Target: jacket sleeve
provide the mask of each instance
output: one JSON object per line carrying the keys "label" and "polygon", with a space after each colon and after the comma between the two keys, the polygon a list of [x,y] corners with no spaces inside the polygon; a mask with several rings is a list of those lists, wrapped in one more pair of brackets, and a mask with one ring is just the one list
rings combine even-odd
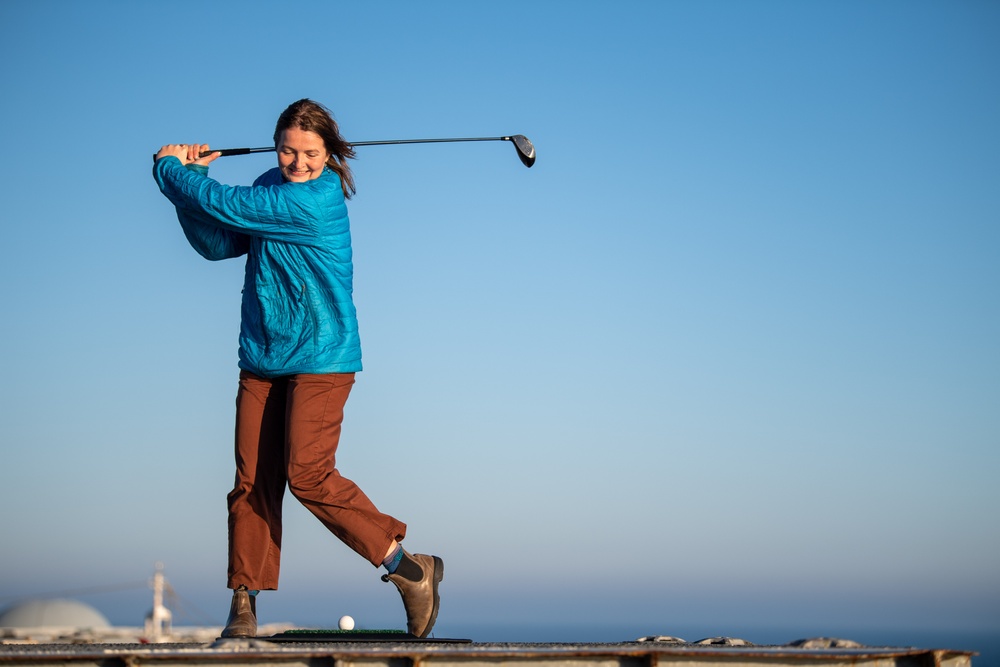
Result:
{"label": "jacket sleeve", "polygon": [[[210,218],[195,209],[176,207],[177,217],[184,233],[191,246],[204,258],[215,261],[237,257],[246,253],[249,248],[249,238],[245,235],[213,225]],[[194,171],[207,176],[208,168],[200,165],[188,165],[187,169]]]}
{"label": "jacket sleeve", "polygon": [[185,236],[193,248],[204,258],[213,261],[238,257],[248,252],[250,240],[248,236],[222,228],[212,224],[209,218],[197,211],[183,209],[178,207],[177,216]]}
{"label": "jacket sleeve", "polygon": [[156,181],[164,195],[179,209],[194,213],[198,221],[226,230],[269,239],[304,245],[313,245],[319,242],[323,221],[332,218],[346,218],[347,214],[339,179],[333,172],[326,171],[319,180],[298,184],[239,186],[224,185],[204,175],[185,168],[177,158],[167,157],[156,161],[153,170]]}

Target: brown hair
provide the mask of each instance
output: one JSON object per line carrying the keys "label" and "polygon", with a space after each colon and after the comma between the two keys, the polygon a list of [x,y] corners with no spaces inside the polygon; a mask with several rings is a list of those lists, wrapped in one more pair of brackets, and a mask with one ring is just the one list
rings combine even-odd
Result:
{"label": "brown hair", "polygon": [[341,137],[338,126],[331,113],[326,107],[309,99],[301,99],[287,107],[278,118],[273,138],[276,148],[284,130],[295,127],[305,131],[312,131],[321,137],[327,150],[331,155],[327,162],[327,166],[339,175],[345,197],[349,199],[356,191],[353,176],[346,160],[356,158],[353,146]]}

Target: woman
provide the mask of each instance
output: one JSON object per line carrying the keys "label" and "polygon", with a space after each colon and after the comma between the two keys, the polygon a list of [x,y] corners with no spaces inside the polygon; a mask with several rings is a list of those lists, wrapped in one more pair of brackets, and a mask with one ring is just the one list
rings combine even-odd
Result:
{"label": "woman", "polygon": [[166,144],[156,155],[153,174],[162,192],[175,206],[182,229],[193,248],[209,261],[247,255],[242,304],[236,420],[236,482],[229,496],[229,554],[228,587],[235,591],[223,638],[256,636],[256,594],[278,588],[282,505],[285,486],[339,539],[374,565],[387,568],[382,580],[394,583],[402,595],[409,633],[422,637],[429,635],[439,610],[438,585],[444,576],[441,558],[407,552],[400,544],[406,533],[406,524],[380,512],[356,484],[341,476],[335,465],[344,407],[357,372],[362,370],[356,313],[352,299],[353,267],[346,199],[356,191],[347,159],[355,157],[328,109],[306,98],[289,106],[279,117],[274,134],[278,166],[262,174],[251,187],[225,186],[207,177],[208,165],[219,156],[203,144]]}

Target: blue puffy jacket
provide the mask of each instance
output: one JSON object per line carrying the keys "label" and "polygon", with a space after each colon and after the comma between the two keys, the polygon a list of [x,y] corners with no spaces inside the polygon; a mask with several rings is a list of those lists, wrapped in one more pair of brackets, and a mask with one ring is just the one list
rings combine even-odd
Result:
{"label": "blue puffy jacket", "polygon": [[361,371],[361,352],[356,312],[353,302],[353,265],[348,213],[338,174],[328,169],[318,178],[304,183],[286,183],[277,167],[261,175],[251,187],[226,186],[208,177],[206,167],[184,167],[178,159],[168,156],[157,161],[152,171],[161,191],[175,205],[184,233],[194,249],[210,261],[247,255],[239,352],[239,367],[265,378],[300,373],[345,373]]}

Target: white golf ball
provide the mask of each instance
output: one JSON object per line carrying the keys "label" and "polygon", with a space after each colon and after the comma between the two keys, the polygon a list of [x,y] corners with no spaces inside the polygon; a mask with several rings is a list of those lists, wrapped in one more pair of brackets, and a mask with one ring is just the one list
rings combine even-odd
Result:
{"label": "white golf ball", "polygon": [[348,631],[353,630],[355,626],[355,622],[353,618],[348,615],[344,615],[339,620],[339,629]]}

